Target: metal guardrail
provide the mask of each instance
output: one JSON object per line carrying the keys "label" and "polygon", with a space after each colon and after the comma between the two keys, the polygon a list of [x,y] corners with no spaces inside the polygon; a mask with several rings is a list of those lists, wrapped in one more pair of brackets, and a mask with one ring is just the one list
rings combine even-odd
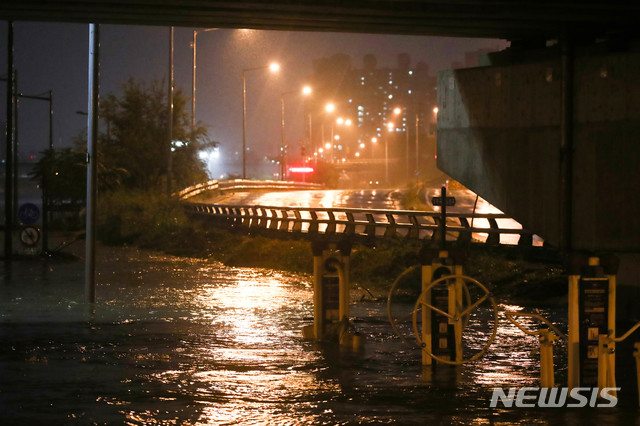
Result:
{"label": "metal guardrail", "polygon": [[209,181],[191,186],[171,195],[183,200],[185,200],[206,191],[213,190],[225,191],[242,190],[290,190],[321,189],[325,187],[321,184],[289,181],[259,180],[238,179],[225,181],[221,181],[214,179]]}
{"label": "metal guardrail", "polygon": [[[287,235],[299,238],[314,239],[324,239],[330,241],[340,241],[346,238],[353,242],[370,244],[378,239],[404,237],[414,239],[433,239],[437,238],[441,217],[439,212],[338,208],[324,208],[288,207],[249,205],[227,205],[196,203],[185,203],[186,211],[195,216],[210,219],[223,226],[239,228],[282,236]],[[451,213],[447,215],[447,240],[463,243],[471,243],[473,234],[487,235],[484,244],[500,246],[500,236],[509,234],[518,238],[514,245],[527,247],[533,245],[533,235],[529,230],[499,227],[499,219],[509,219],[505,214],[473,214],[474,225],[482,224],[471,228],[472,214]]]}

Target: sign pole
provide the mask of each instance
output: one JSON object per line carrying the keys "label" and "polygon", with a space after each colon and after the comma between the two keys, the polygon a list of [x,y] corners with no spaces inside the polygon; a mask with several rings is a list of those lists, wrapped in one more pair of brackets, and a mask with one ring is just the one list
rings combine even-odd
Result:
{"label": "sign pole", "polygon": [[441,190],[441,201],[442,199],[441,206],[441,250],[446,250],[446,222],[447,200],[446,187],[442,185]]}

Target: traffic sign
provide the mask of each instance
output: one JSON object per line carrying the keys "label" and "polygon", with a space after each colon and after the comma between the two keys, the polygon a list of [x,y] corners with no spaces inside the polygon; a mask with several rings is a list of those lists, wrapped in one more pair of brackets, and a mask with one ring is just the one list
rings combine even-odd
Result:
{"label": "traffic sign", "polygon": [[27,225],[31,225],[37,222],[40,217],[40,212],[39,207],[32,203],[26,203],[21,205],[18,211],[18,218],[23,224]]}
{"label": "traffic sign", "polygon": [[[448,208],[449,207],[455,206],[456,202],[456,201],[455,197],[446,197],[445,200],[445,204]],[[432,197],[431,201],[434,206],[442,206],[442,197]]]}

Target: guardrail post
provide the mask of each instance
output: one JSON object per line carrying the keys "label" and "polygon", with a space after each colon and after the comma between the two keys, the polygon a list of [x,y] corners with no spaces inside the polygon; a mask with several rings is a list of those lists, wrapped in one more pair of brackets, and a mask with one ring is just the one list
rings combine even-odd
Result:
{"label": "guardrail post", "polygon": [[471,243],[472,237],[472,233],[469,222],[466,217],[459,217],[460,226],[464,228],[464,230],[459,232],[457,242],[460,245],[466,245]]}
{"label": "guardrail post", "polygon": [[[498,232],[490,232],[487,237],[486,244],[489,245],[495,246],[500,244],[500,233]],[[489,225],[491,230],[495,230],[499,231],[499,228],[497,222],[495,218],[488,218]]]}
{"label": "guardrail post", "polygon": [[329,220],[327,224],[327,229],[326,227],[325,234],[327,235],[331,235],[336,233],[336,219],[333,211],[329,210],[326,211],[326,212],[328,216]]}
{"label": "guardrail post", "polygon": [[317,213],[313,210],[309,210],[310,216],[311,216],[311,220],[309,224],[308,233],[310,234],[314,234],[318,233],[319,228],[318,226],[318,222]]}

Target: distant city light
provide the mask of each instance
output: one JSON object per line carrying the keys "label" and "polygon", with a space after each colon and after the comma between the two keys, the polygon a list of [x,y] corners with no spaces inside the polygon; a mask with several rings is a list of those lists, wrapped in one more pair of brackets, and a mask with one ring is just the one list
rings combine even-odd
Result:
{"label": "distant city light", "polygon": [[372,143],[377,143],[377,141],[378,141],[376,137],[372,137],[371,140]]}
{"label": "distant city light", "polygon": [[359,151],[358,153],[357,151],[355,154],[356,157],[359,157],[360,155]]}
{"label": "distant city light", "polygon": [[314,172],[314,169],[311,167],[290,167],[289,170],[292,173],[310,173]]}
{"label": "distant city light", "polygon": [[433,110],[434,114],[438,114],[439,109],[437,108],[439,107],[434,107]]}
{"label": "distant city light", "polygon": [[400,107],[395,107],[393,111],[395,115],[396,114],[397,115],[401,113],[402,111]]}
{"label": "distant city light", "polygon": [[346,119],[345,121],[345,125],[348,126],[350,126],[352,124],[352,120],[350,119]]}
{"label": "distant city light", "polygon": [[336,124],[342,125],[344,123],[344,119],[342,117],[338,117],[340,118],[337,118],[336,122],[338,123]]}
{"label": "distant city light", "polygon": [[332,103],[328,103],[325,107],[326,112],[328,112],[330,113],[335,111],[335,105]]}
{"label": "distant city light", "polygon": [[365,148],[365,144],[364,143],[360,143],[360,145],[359,145],[361,149],[364,149]]}
{"label": "distant city light", "polygon": [[327,149],[327,150],[331,148],[331,143],[327,142],[326,144],[325,142],[325,149]]}

